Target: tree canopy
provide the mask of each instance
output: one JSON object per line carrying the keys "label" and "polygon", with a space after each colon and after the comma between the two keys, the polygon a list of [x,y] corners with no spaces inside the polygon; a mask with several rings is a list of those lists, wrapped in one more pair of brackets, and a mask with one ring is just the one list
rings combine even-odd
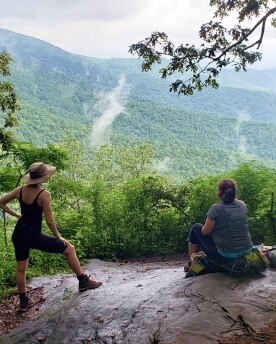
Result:
{"label": "tree canopy", "polygon": [[[129,52],[143,58],[142,71],[149,71],[154,63],[161,63],[163,57],[169,57],[170,61],[165,67],[160,69],[162,78],[167,78],[175,73],[179,74],[187,73],[187,78],[183,80],[177,78],[170,86],[170,90],[185,95],[192,95],[196,90],[200,91],[205,87],[210,86],[214,88],[218,88],[217,78],[222,69],[228,66],[234,67],[236,71],[242,70],[246,71],[248,65],[251,65],[262,58],[262,54],[258,50],[262,43],[268,19],[272,26],[276,28],[276,20],[275,16],[276,8],[276,0],[242,0],[238,1],[228,0],[211,0],[209,5],[215,8],[212,20],[202,25],[198,34],[203,41],[199,49],[193,44],[182,44],[177,47],[170,41],[166,33],[162,32],[153,32],[150,37],[130,46]],[[236,23],[230,28],[223,24],[223,20],[233,13],[237,14]],[[256,33],[258,36],[257,40],[255,37]]]}
{"label": "tree canopy", "polygon": [[[13,127],[18,125],[18,120],[14,116],[17,109],[19,109],[18,100],[19,99],[17,95],[14,91],[14,86],[8,81],[0,81],[0,147],[2,146],[5,150],[12,145],[13,133],[9,130]],[[4,50],[0,55],[0,75],[6,77],[10,75],[10,71],[9,64],[12,60],[9,54]]]}

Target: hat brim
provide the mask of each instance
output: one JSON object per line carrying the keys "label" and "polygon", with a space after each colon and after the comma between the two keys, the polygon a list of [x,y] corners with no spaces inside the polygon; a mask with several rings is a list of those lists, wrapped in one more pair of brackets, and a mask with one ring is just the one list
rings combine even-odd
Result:
{"label": "hat brim", "polygon": [[56,169],[56,167],[52,165],[48,164],[45,164],[45,165],[47,169],[46,173],[42,176],[38,178],[31,178],[29,172],[28,174],[24,176],[23,181],[26,184],[36,184],[41,183],[46,181],[52,176]]}

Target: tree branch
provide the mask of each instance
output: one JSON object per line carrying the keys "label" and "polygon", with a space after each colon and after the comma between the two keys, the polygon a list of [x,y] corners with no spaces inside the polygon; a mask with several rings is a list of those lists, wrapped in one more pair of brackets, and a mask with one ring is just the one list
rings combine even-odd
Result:
{"label": "tree branch", "polygon": [[259,43],[257,50],[260,46],[263,38],[265,27],[265,25],[267,18],[276,12],[276,7],[274,7],[267,12],[265,16],[260,19],[256,24],[248,33],[243,36],[244,37],[232,45],[230,46],[221,53],[222,54],[213,60],[215,61],[219,60],[222,56],[224,56],[230,51],[237,46],[244,42],[259,26],[260,25],[262,24],[262,30],[260,39],[255,42],[255,43],[251,45],[244,49],[246,50],[254,46],[258,43]]}
{"label": "tree branch", "polygon": [[267,20],[263,21],[262,26],[261,36],[260,36],[259,40],[258,40],[254,43],[246,48],[244,49],[246,50],[251,48],[257,44],[258,44],[257,48],[258,50],[262,42],[265,30],[265,27],[266,21]]}
{"label": "tree branch", "polygon": [[[217,77],[223,68],[230,65],[234,67],[236,71],[243,69],[245,72],[247,65],[252,64],[261,59],[261,53],[257,51],[262,44],[266,26],[267,19],[276,12],[276,7],[270,8],[264,4],[266,12],[260,20],[251,28],[242,28],[240,24],[228,30],[221,22],[210,22],[202,25],[199,34],[204,42],[198,49],[193,45],[187,44],[178,46],[174,51],[174,45],[168,40],[168,36],[163,32],[155,32],[148,38],[136,44],[131,45],[129,52],[138,54],[138,56],[143,58],[142,71],[150,71],[153,64],[161,62],[161,57],[170,56],[170,62],[164,67],[160,69],[161,77],[166,78],[176,73],[182,73],[191,72],[192,76],[184,81],[179,79],[173,82],[170,86],[170,90],[179,94],[192,95],[195,90],[201,91],[205,87],[218,88]],[[230,9],[224,1],[217,0],[212,3],[221,6],[222,10],[227,12],[234,9],[242,9],[238,22],[243,22],[245,18],[252,19],[255,15],[258,19],[262,12],[260,7],[255,7],[246,0],[232,3]],[[252,35],[261,25],[261,31],[259,37],[253,44],[249,44],[249,39]],[[255,47],[255,51],[248,51],[251,47]],[[203,74],[207,74],[207,78],[203,78]]]}
{"label": "tree branch", "polygon": [[14,161],[16,166],[19,173],[19,175],[18,179],[16,183],[16,186],[14,187],[18,187],[20,181],[23,175],[22,174],[20,170],[20,166],[19,168],[16,158],[15,154],[14,156]]}

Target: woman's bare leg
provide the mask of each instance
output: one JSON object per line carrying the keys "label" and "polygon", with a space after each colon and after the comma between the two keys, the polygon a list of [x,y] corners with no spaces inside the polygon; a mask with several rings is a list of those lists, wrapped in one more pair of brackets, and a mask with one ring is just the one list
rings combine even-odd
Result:
{"label": "woman's bare leg", "polygon": [[77,275],[79,282],[79,291],[84,291],[90,289],[95,289],[101,286],[103,282],[99,282],[95,281],[88,276],[84,274],[82,268],[81,268],[79,260],[76,254],[74,246],[70,244],[65,250],[64,253],[66,257],[68,264],[75,273]]}
{"label": "woman's bare leg", "polygon": [[19,293],[25,293],[26,291],[26,270],[28,266],[29,259],[22,261],[17,261],[16,279],[16,283],[18,288]]}
{"label": "woman's bare leg", "polygon": [[83,271],[80,265],[80,264],[79,260],[76,254],[75,248],[72,244],[65,249],[64,253],[66,257],[68,264],[73,271],[78,276],[82,275]]}
{"label": "woman's bare leg", "polygon": [[199,246],[196,244],[192,244],[190,241],[189,243],[189,256],[190,258],[192,254],[195,253],[199,252]]}

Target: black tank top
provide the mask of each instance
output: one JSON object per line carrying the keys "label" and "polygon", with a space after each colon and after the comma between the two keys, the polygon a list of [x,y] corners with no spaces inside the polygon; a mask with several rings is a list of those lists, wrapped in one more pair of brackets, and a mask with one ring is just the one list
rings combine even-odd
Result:
{"label": "black tank top", "polygon": [[29,223],[31,222],[40,223],[42,222],[42,218],[43,208],[38,205],[37,202],[39,195],[45,190],[41,190],[38,194],[34,200],[31,204],[27,204],[23,202],[22,197],[22,191],[23,187],[21,187],[20,191],[20,195],[19,200],[21,209],[22,219],[25,222]]}

